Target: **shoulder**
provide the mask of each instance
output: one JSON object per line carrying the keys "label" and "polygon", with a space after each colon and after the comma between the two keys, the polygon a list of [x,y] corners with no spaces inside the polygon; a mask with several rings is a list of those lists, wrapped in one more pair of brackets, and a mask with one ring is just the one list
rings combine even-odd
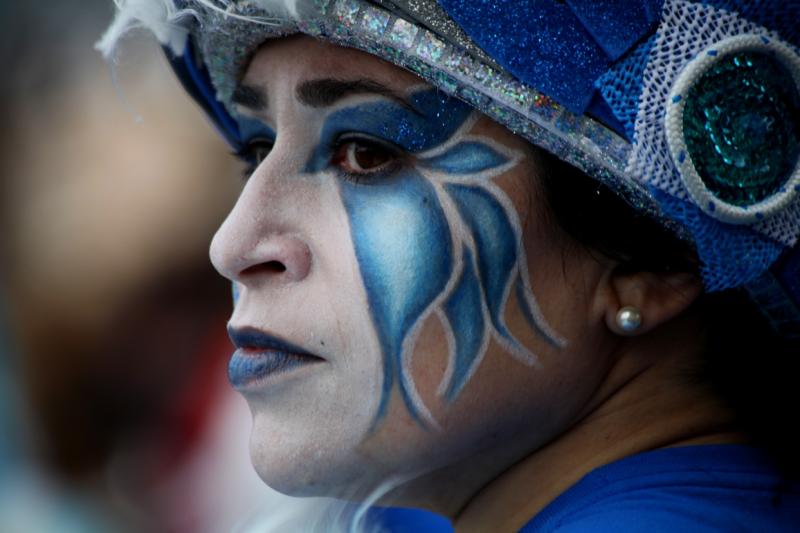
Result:
{"label": "shoulder", "polygon": [[590,473],[531,520],[521,531],[526,533],[552,531],[566,533],[610,531],[622,529],[631,532],[659,533],[670,531],[741,531],[745,530],[796,531],[800,528],[800,484],[783,480],[773,469],[760,451],[746,446],[722,445],[664,449],[637,455],[602,467]]}

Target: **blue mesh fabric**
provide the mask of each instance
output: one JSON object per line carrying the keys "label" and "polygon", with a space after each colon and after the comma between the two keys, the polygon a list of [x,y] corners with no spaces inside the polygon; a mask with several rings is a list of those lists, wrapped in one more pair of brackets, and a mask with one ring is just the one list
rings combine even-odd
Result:
{"label": "blue mesh fabric", "polygon": [[781,38],[796,46],[800,46],[800,21],[797,16],[800,12],[800,6],[796,0],[763,0],[759,1],[747,0],[705,0],[701,3],[720,9],[737,12],[740,16],[763,26],[780,34]]}
{"label": "blue mesh fabric", "polygon": [[655,21],[659,20],[663,5],[664,0],[644,0],[643,4],[645,8],[647,14],[648,20]]}
{"label": "blue mesh fabric", "polygon": [[701,272],[706,290],[717,291],[742,285],[757,279],[781,254],[785,249],[782,245],[745,227],[726,224],[709,217],[693,204],[652,187],[651,191],[666,215],[683,225],[693,236],[701,264]]}
{"label": "blue mesh fabric", "polygon": [[626,137],[629,141],[633,141],[634,135],[634,127],[639,108],[639,99],[642,89],[643,75],[655,36],[651,36],[650,38],[632,50],[627,56],[612,67],[595,82],[596,87],[617,118],[624,126]]}

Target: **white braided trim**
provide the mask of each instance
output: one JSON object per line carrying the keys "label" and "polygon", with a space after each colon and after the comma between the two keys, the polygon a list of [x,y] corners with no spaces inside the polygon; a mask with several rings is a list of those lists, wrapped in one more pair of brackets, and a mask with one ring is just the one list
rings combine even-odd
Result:
{"label": "white braided trim", "polygon": [[715,43],[700,53],[686,65],[675,82],[669,96],[665,117],[665,132],[672,159],[680,174],[686,188],[694,202],[709,215],[724,222],[734,224],[751,224],[774,215],[788,206],[798,195],[800,188],[800,164],[796,163],[793,172],[778,192],[760,202],[747,206],[739,206],[728,203],[718,197],[707,187],[698,173],[686,146],[683,127],[683,115],[687,94],[699,79],[716,63],[732,53],[744,51],[768,52],[789,70],[796,87],[800,88],[800,57],[789,47],[760,35],[738,35]]}

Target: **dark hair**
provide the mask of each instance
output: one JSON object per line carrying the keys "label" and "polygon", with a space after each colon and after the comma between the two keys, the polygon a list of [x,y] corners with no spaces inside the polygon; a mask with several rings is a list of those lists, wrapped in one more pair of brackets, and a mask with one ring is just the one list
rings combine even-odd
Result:
{"label": "dark hair", "polygon": [[[800,477],[800,438],[794,436],[794,425],[800,409],[800,342],[779,336],[742,288],[702,294],[693,305],[701,317],[705,339],[704,359],[693,376],[711,387],[735,414],[737,425],[757,444],[769,451],[780,470],[788,477]],[[630,271],[671,272],[688,272],[699,276],[699,263],[694,249],[647,215],[635,210],[607,187],[549,153],[537,150],[541,187],[552,218],[576,243],[620,262],[620,268]]]}

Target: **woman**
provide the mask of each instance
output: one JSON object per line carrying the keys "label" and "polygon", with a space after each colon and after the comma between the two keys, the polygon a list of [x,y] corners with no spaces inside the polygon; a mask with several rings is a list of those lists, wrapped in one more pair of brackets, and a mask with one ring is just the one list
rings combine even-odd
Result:
{"label": "woman", "polygon": [[321,1],[281,5],[265,2],[127,1],[100,46],[107,51],[136,20],[149,27],[168,48],[176,71],[222,133],[253,168],[238,202],[212,242],[211,262],[234,283],[236,304],[228,329],[236,349],[229,367],[229,378],[248,400],[255,420],[250,455],[267,484],[293,495],[330,495],[359,501],[379,494],[383,502],[438,511],[463,531],[655,529],[719,530],[734,527],[788,530],[800,523],[800,488],[785,483],[753,441],[769,439],[769,432],[746,434],[763,410],[740,391],[758,379],[751,348],[768,346],[770,384],[777,384],[796,351],[798,287],[800,84],[798,9],[779,2],[757,8],[733,1],[694,3],[678,0],[633,3],[545,2],[526,3]]}

